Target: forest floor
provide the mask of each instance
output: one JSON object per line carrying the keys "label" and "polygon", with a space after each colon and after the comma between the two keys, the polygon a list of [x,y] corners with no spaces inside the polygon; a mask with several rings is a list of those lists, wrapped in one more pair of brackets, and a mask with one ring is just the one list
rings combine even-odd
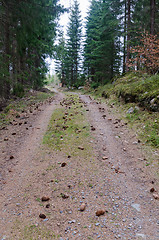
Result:
{"label": "forest floor", "polygon": [[[0,239],[19,240],[44,239],[75,240],[100,239],[104,240],[127,239],[140,239],[155,240],[159,239],[159,182],[158,169],[159,151],[155,149],[147,152],[143,143],[137,138],[137,134],[127,126],[120,113],[87,95],[57,92],[51,103],[43,105],[29,115],[22,124],[11,125],[0,131],[1,158],[0,163]],[[151,164],[146,163],[151,157]]]}

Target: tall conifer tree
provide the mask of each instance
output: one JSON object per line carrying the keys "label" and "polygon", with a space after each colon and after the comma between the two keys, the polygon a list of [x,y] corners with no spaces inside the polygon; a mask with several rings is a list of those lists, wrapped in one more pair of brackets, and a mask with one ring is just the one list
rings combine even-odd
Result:
{"label": "tall conifer tree", "polygon": [[81,16],[79,8],[79,4],[77,0],[74,0],[71,10],[68,27],[67,32],[67,38],[68,36],[67,45],[67,50],[66,63],[68,71],[67,74],[67,78],[68,84],[72,86],[76,84],[77,84],[79,76],[80,60],[80,50],[81,44],[82,30]]}

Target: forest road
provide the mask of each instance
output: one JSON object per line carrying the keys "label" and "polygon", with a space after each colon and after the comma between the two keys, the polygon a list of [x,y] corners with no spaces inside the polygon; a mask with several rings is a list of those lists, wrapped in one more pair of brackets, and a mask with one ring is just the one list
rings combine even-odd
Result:
{"label": "forest road", "polygon": [[[40,113],[34,124],[34,130],[27,137],[15,154],[17,163],[5,176],[6,183],[1,187],[0,200],[1,207],[0,214],[0,239],[41,239],[77,240],[98,239],[106,240],[125,239],[138,239],[155,240],[159,239],[159,201],[154,198],[152,193],[150,193],[150,189],[158,190],[158,184],[156,179],[144,162],[145,156],[142,148],[142,144],[138,142],[137,136],[129,129],[123,120],[118,118],[106,104],[97,101],[88,96],[79,94],[79,100],[83,105],[82,111],[84,111],[85,121],[89,124],[91,129],[89,142],[93,156],[91,160],[88,155],[75,156],[66,156],[65,152],[48,149],[41,144],[53,111],[62,108],[66,110],[60,103],[64,97],[64,93],[57,93],[55,100]],[[41,201],[42,196],[48,197],[48,202]],[[68,163],[64,168],[58,164],[63,162]],[[45,215],[39,218],[40,213]],[[83,209],[79,211],[82,203]]]}

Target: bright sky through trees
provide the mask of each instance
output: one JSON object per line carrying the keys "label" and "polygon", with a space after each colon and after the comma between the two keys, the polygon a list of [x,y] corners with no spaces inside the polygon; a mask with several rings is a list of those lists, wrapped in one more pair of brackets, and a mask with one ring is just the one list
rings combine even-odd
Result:
{"label": "bright sky through trees", "polygon": [[[86,24],[84,24],[85,22],[85,18],[87,15],[88,9],[89,11],[90,1],[88,0],[78,0],[78,1],[80,5],[80,9],[82,18],[81,17],[83,26]],[[66,31],[69,20],[69,13],[63,13],[65,14],[61,14],[60,21],[61,22],[59,22],[61,26],[63,26],[65,34],[66,34]],[[73,0],[60,0],[60,2],[58,2],[66,8],[70,8],[71,6],[72,3],[73,5]],[[54,61],[53,61],[49,59],[47,60],[50,66],[49,69],[50,67],[50,74],[53,74],[55,69],[54,70],[55,65],[54,67]]]}
{"label": "bright sky through trees", "polygon": [[[84,21],[85,16],[86,17],[90,3],[90,1],[88,0],[80,0],[78,1],[80,5],[80,9],[82,17],[82,21]],[[68,18],[69,14],[67,13],[61,15],[60,24],[65,27],[64,28],[65,30],[68,23]],[[73,0],[60,0],[60,4],[64,5],[65,8],[69,8],[73,2]]]}

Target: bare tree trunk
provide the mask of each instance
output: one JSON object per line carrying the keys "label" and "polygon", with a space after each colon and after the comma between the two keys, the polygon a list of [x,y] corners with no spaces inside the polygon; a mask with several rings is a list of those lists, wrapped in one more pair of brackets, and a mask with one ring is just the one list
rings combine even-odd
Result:
{"label": "bare tree trunk", "polygon": [[155,8],[156,4],[155,0],[150,0],[150,34],[154,35],[155,33]]}
{"label": "bare tree trunk", "polygon": [[128,4],[127,5],[128,9],[127,20],[127,56],[126,65],[127,63],[126,68],[127,73],[129,70],[128,64],[130,57],[130,34],[131,20],[131,5],[130,0],[128,0]]}
{"label": "bare tree trunk", "polygon": [[125,14],[124,19],[124,41],[123,56],[123,73],[127,72],[126,71],[126,32],[127,18],[127,1],[125,0],[125,9],[124,16]]}

